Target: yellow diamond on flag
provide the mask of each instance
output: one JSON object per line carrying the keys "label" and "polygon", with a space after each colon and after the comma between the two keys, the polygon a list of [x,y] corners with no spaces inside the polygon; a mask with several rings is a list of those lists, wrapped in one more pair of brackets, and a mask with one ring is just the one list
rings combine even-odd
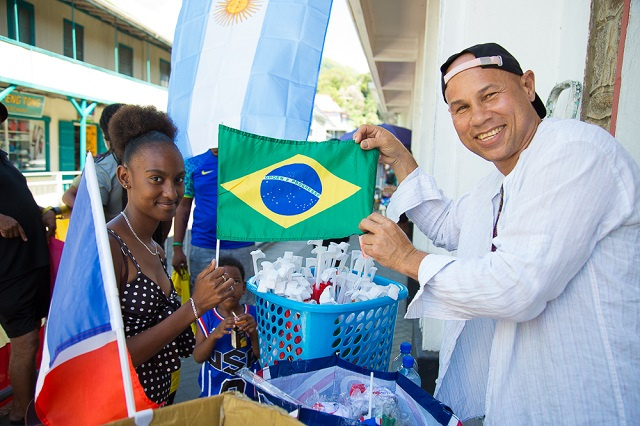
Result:
{"label": "yellow diamond on flag", "polygon": [[222,183],[221,187],[227,190],[258,212],[284,228],[289,228],[332,207],[350,197],[360,190],[360,187],[336,176],[314,159],[304,155],[298,154],[285,160],[226,183]]}

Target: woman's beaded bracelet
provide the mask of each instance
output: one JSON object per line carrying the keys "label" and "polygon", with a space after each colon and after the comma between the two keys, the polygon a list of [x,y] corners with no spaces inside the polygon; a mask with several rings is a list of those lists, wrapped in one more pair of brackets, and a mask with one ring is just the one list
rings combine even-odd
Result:
{"label": "woman's beaded bracelet", "polygon": [[193,298],[188,299],[190,300],[194,315],[195,316],[195,320],[198,320],[199,318],[195,304]]}

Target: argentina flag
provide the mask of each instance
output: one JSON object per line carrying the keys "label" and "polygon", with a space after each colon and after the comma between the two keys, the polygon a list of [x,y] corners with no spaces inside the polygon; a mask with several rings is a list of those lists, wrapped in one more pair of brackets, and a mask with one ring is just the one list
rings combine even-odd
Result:
{"label": "argentina flag", "polygon": [[320,65],[332,0],[184,0],[177,23],[172,51],[168,112],[179,129],[177,144],[185,158],[200,154],[218,146],[218,125],[223,124],[256,134],[283,139],[306,140],[309,132]]}

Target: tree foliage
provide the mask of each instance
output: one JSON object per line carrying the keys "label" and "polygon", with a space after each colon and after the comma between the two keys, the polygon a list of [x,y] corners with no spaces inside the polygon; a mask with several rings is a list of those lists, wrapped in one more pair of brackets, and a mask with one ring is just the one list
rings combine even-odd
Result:
{"label": "tree foliage", "polygon": [[379,116],[376,104],[370,90],[371,77],[369,73],[361,74],[350,67],[340,64],[333,60],[324,57],[321,66],[318,82],[317,93],[329,95],[348,115],[354,123],[354,127],[367,123],[376,124],[380,122]]}

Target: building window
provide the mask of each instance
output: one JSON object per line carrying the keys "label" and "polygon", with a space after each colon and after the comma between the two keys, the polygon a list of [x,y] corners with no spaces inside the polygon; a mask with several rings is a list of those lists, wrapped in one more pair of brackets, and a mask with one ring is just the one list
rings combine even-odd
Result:
{"label": "building window", "polygon": [[[74,58],[73,51],[73,29],[74,25],[71,21],[64,19],[63,26],[63,31],[64,55],[68,57]],[[84,60],[83,54],[84,48],[84,27],[76,23],[75,24],[75,59],[82,61]]]}
{"label": "building window", "polygon": [[169,83],[171,68],[170,62],[160,59],[159,65],[160,79],[160,85],[164,87],[168,87]]}
{"label": "building window", "polygon": [[118,72],[128,76],[133,77],[133,49],[123,44],[118,44]]}
{"label": "building window", "polygon": [[[28,44],[35,46],[34,6],[26,1],[20,0],[6,0],[8,25],[8,32],[9,38]],[[14,6],[17,6],[17,19],[18,29],[17,33],[19,37],[16,36],[16,18]]]}
{"label": "building window", "polygon": [[0,125],[0,148],[8,153],[9,160],[21,171],[47,171],[47,158],[48,142],[46,136],[46,122],[43,120],[23,118],[10,118],[4,123]]}

